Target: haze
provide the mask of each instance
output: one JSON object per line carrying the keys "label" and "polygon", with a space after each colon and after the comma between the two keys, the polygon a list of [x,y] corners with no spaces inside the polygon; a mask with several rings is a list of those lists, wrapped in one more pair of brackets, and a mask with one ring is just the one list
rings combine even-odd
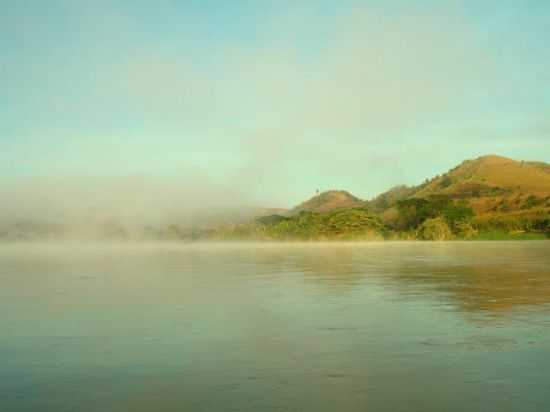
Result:
{"label": "haze", "polygon": [[86,216],[90,208],[102,215],[154,220],[197,208],[247,206],[291,207],[312,195],[316,189],[342,188],[367,199],[396,184],[416,184],[467,159],[491,152],[518,159],[549,161],[550,54],[550,6],[549,2],[477,1],[310,2],[134,1],[3,1],[0,16],[0,159],[2,216],[71,215]]}

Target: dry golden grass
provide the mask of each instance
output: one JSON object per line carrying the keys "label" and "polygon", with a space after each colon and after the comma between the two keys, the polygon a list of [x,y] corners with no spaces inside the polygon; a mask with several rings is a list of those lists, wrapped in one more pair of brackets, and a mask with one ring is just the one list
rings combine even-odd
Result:
{"label": "dry golden grass", "polygon": [[529,194],[541,197],[550,196],[550,165],[538,162],[529,162],[517,161],[507,158],[493,155],[489,155],[464,162],[444,175],[432,180],[428,185],[418,192],[416,196],[425,196],[435,193],[442,193],[450,195],[458,195],[477,190],[484,196],[484,192],[494,188],[494,193],[506,192],[506,197]]}
{"label": "dry golden grass", "polygon": [[294,213],[304,210],[320,213],[328,212],[337,209],[342,209],[362,207],[364,206],[364,202],[360,199],[352,195],[346,191],[337,191],[333,190],[324,192],[304,202],[293,209]]}
{"label": "dry golden grass", "polygon": [[436,194],[443,194],[456,198],[466,199],[477,215],[488,215],[492,216],[507,215],[515,212],[525,215],[524,211],[528,204],[528,198],[535,195],[539,211],[550,205],[550,165],[540,162],[525,162],[494,155],[489,155],[472,160],[468,160],[446,173],[431,180],[414,195],[424,197]]}

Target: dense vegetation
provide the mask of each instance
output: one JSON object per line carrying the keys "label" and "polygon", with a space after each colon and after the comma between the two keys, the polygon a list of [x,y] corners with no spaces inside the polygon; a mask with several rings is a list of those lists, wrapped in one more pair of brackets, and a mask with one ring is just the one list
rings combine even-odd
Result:
{"label": "dense vegetation", "polygon": [[412,230],[416,229],[428,219],[432,219],[438,217],[444,218],[445,222],[450,225],[452,229],[456,229],[458,225],[471,219],[474,215],[473,211],[464,201],[453,201],[448,196],[433,196],[427,199],[421,198],[413,198],[402,200],[397,203],[398,217],[393,225],[394,229],[401,230]]}
{"label": "dense vegetation", "polygon": [[263,240],[331,240],[398,239],[439,240],[462,239],[494,240],[501,239],[538,239],[550,235],[550,218],[547,214],[529,215],[524,211],[522,215],[504,214],[500,216],[491,215],[491,219],[478,217],[465,199],[454,199],[444,195],[433,195],[426,198],[413,197],[396,201],[392,216],[383,220],[369,208],[336,209],[325,213],[320,213],[303,210],[292,216],[273,215],[260,217],[254,223],[227,226],[208,233],[207,238],[242,240],[248,239]]}
{"label": "dense vegetation", "polygon": [[308,211],[302,211],[293,216],[287,217],[275,215],[262,217],[249,224],[237,225],[221,228],[210,235],[210,237],[221,239],[295,240],[364,239],[383,239],[387,229],[378,217],[374,216],[366,208],[352,208],[350,209],[339,209],[325,213],[319,213]]}

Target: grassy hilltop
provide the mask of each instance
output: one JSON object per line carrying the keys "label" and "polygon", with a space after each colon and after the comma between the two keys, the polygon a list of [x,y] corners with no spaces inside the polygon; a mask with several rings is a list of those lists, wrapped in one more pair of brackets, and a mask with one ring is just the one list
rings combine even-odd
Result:
{"label": "grassy hilltop", "polygon": [[[503,157],[492,155],[466,161],[445,173],[428,180],[418,186],[398,190],[397,196],[390,198],[391,191],[381,195],[371,201],[372,210],[378,212],[389,226],[401,229],[400,221],[404,207],[409,203],[432,202],[436,199],[444,199],[454,204],[469,208],[472,212],[468,219],[461,219],[463,223],[467,223],[482,237],[496,238],[503,237],[525,237],[527,233],[541,234],[549,231],[550,203],[550,165],[540,162],[529,162],[517,161]],[[447,219],[448,224],[454,221]]]}
{"label": "grassy hilltop", "polygon": [[360,208],[365,206],[365,202],[346,191],[342,191],[330,190],[317,195],[295,207],[289,212],[292,214],[296,214],[304,211],[320,213],[329,212],[336,209]]}
{"label": "grassy hilltop", "polygon": [[443,240],[448,239],[536,239],[550,236],[550,165],[540,162],[524,162],[493,155],[465,161],[444,174],[434,177],[417,186],[397,186],[371,200],[362,200],[345,191],[330,191],[319,194],[297,206],[285,215],[262,216],[251,223],[223,227],[213,232],[211,236],[224,239],[232,238],[281,239],[370,239],[374,238]]}

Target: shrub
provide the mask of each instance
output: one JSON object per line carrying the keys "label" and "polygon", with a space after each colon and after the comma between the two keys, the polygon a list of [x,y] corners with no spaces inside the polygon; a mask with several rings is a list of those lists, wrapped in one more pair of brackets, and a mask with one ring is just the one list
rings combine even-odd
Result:
{"label": "shrub", "polygon": [[452,185],[453,181],[450,177],[446,175],[446,176],[443,177],[440,182],[439,185],[441,188],[446,188]]}
{"label": "shrub", "polygon": [[426,240],[437,240],[439,241],[452,239],[452,233],[450,228],[444,218],[440,217],[435,218],[427,219],[420,227],[418,232],[419,238]]}
{"label": "shrub", "polygon": [[440,195],[434,196],[427,199],[421,198],[411,198],[398,202],[398,211],[399,215],[394,225],[396,229],[403,230],[415,229],[428,219],[443,216],[453,229],[458,222],[469,221],[474,215],[473,210],[469,207],[465,201],[453,201],[447,196]]}
{"label": "shrub", "polygon": [[468,239],[473,237],[477,235],[478,234],[478,230],[473,227],[470,222],[464,221],[460,221],[455,225],[454,232],[455,233],[461,238]]}
{"label": "shrub", "polygon": [[526,200],[524,204],[522,205],[521,209],[525,210],[526,209],[530,209],[536,206],[538,206],[544,203],[544,199],[538,197],[534,195],[529,195]]}

